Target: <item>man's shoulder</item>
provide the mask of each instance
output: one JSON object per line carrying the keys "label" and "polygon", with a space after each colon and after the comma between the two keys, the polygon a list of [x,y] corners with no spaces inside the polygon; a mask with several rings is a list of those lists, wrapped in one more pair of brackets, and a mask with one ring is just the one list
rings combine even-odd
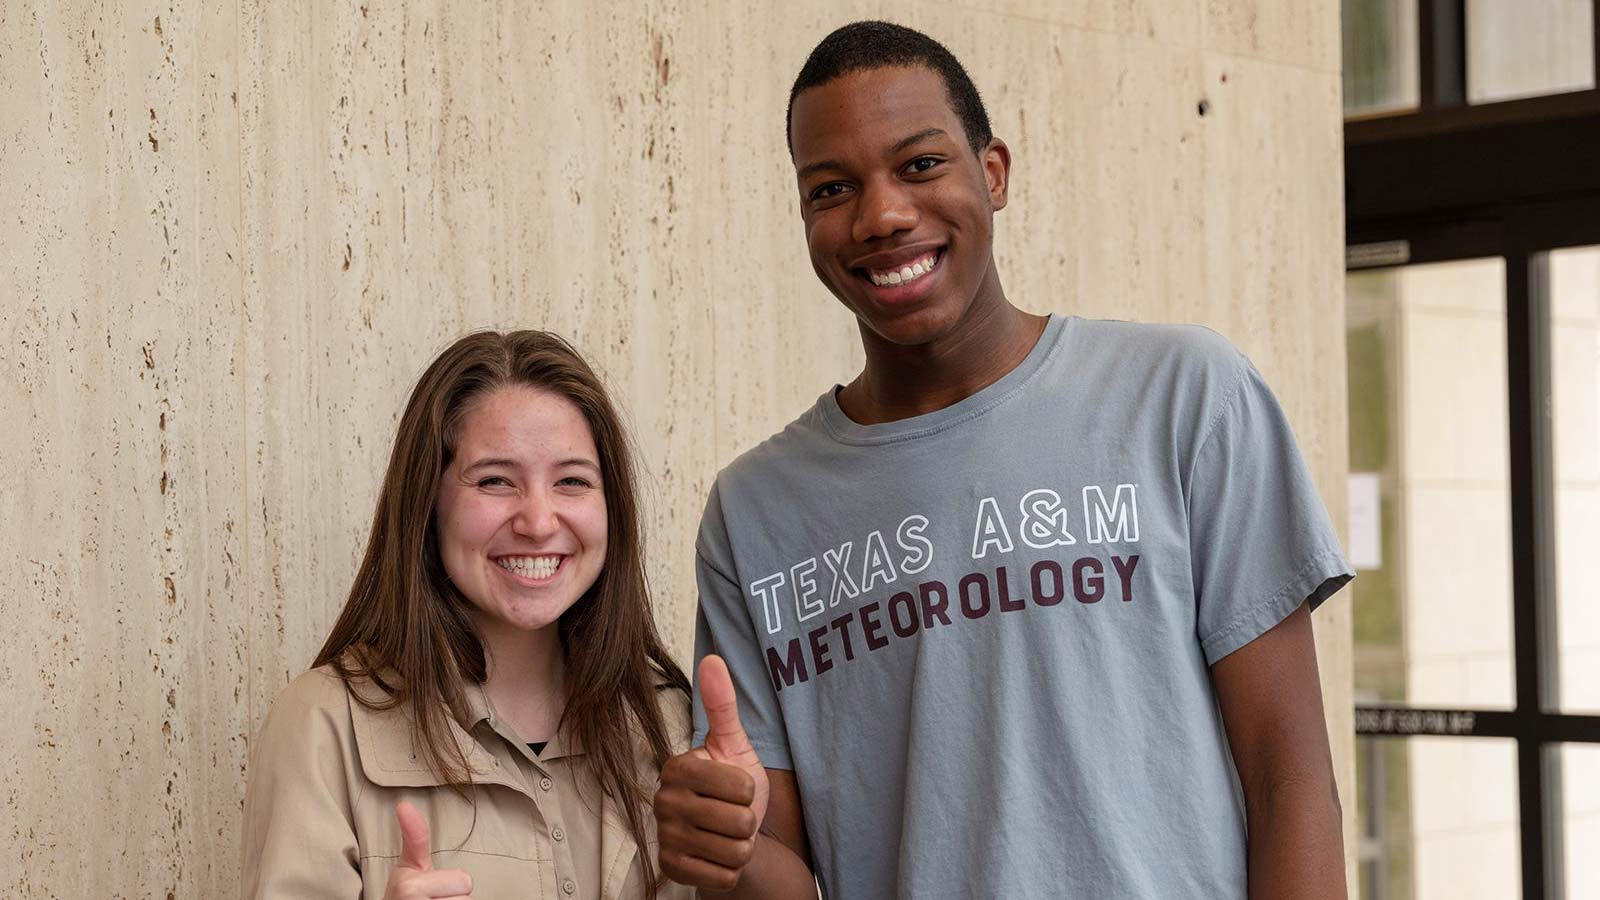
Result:
{"label": "man's shoulder", "polygon": [[759,483],[783,472],[792,472],[797,462],[810,457],[826,444],[827,432],[817,405],[813,404],[783,428],[743,451],[719,471],[713,485],[713,494],[736,489],[740,485]]}
{"label": "man's shoulder", "polygon": [[1127,360],[1131,354],[1153,360],[1171,361],[1200,366],[1214,366],[1230,370],[1238,368],[1242,359],[1240,352],[1230,340],[1218,332],[1204,325],[1179,323],[1151,323],[1116,320],[1080,320],[1083,336],[1080,342],[1083,346]]}

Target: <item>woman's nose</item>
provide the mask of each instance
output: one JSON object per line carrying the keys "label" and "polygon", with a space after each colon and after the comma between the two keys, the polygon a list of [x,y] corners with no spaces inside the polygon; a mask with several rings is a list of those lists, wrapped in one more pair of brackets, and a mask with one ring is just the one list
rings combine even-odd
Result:
{"label": "woman's nose", "polygon": [[560,528],[559,517],[552,499],[544,491],[531,491],[523,500],[513,525],[518,533],[535,540],[545,539],[553,535]]}

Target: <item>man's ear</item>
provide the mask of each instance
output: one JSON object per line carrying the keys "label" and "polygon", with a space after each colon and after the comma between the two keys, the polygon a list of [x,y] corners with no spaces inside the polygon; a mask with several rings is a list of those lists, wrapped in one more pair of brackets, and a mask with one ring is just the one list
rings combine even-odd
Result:
{"label": "man's ear", "polygon": [[992,209],[997,212],[1007,205],[1009,177],[1011,162],[1009,148],[1000,138],[991,138],[988,145],[980,155],[980,161],[983,166]]}

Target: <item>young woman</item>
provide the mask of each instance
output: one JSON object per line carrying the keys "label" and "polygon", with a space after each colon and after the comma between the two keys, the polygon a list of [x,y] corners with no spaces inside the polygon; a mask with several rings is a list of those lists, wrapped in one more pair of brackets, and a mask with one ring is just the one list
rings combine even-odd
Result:
{"label": "young woman", "polygon": [[687,746],[690,686],[658,638],[645,583],[634,479],[625,432],[597,377],[571,347],[553,334],[522,332],[473,334],[452,345],[423,373],[401,418],[365,554],[343,609],[311,669],[278,695],[254,746],[244,809],[244,898],[441,898],[445,897],[688,898],[690,890],[660,881],[650,803],[663,761]]}

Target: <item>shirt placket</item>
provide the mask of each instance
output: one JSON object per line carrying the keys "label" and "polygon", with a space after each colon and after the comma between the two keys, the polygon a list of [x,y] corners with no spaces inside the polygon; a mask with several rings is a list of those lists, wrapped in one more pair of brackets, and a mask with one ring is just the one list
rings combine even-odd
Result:
{"label": "shirt placket", "polygon": [[[541,885],[541,895],[555,900],[569,900],[577,895],[579,887],[564,810],[569,806],[563,793],[574,788],[554,775],[551,765],[533,754],[528,748],[514,737],[506,736],[492,720],[487,724],[514,749],[517,768],[529,788],[526,792],[533,801],[541,821],[533,822],[533,829],[544,841],[554,863],[554,883]],[[547,752],[554,746],[553,742],[547,748]]]}

